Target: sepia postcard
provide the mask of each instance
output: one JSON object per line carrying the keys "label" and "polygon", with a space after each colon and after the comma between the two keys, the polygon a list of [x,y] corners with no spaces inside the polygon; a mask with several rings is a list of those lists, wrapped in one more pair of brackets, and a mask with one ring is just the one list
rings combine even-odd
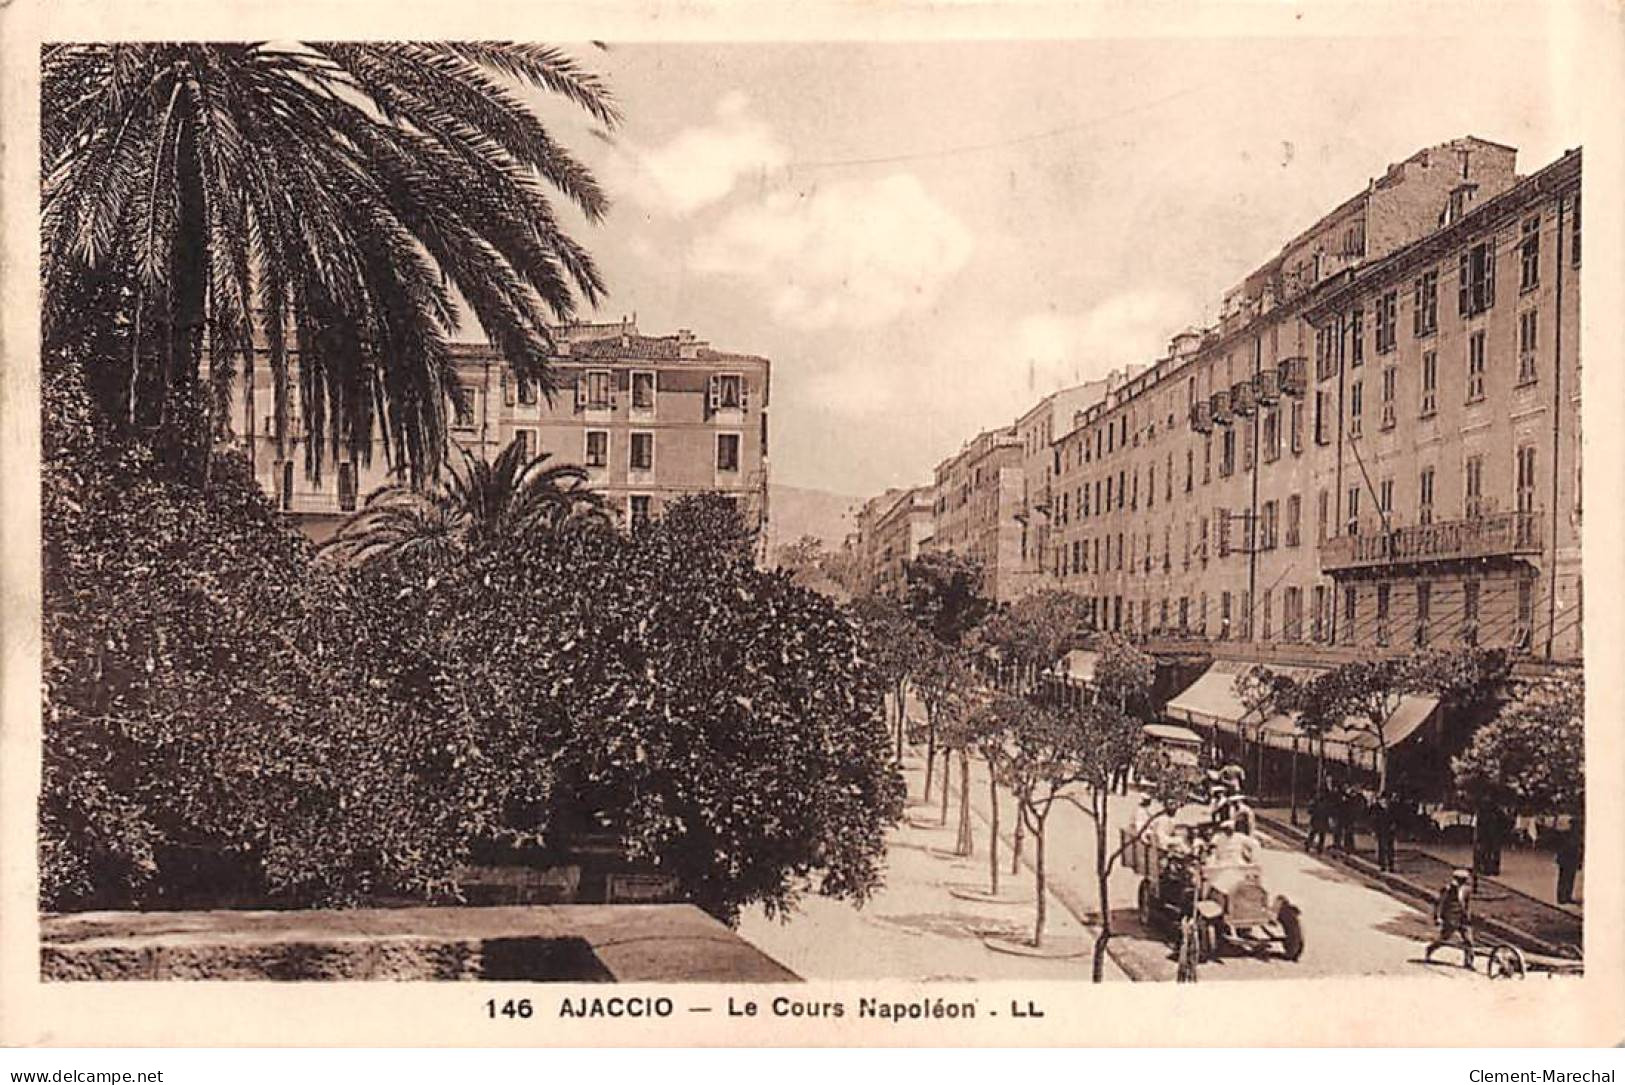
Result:
{"label": "sepia postcard", "polygon": [[1619,480],[1622,12],[1612,4],[731,5],[120,5],[11,0],[4,28],[5,705],[0,810],[0,1041],[10,1045],[1602,1046],[1625,1040],[1621,730]]}

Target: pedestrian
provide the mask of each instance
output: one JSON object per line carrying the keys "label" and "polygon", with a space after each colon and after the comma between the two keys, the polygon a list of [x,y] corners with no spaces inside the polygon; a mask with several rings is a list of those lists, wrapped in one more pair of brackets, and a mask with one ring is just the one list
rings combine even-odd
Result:
{"label": "pedestrian", "polygon": [[1473,967],[1474,955],[1471,925],[1471,873],[1464,869],[1456,869],[1437,899],[1433,915],[1439,930],[1438,937],[1426,947],[1424,958],[1429,963],[1435,951],[1455,941],[1461,945],[1464,956],[1463,966],[1469,969]]}
{"label": "pedestrian", "polygon": [[1577,818],[1561,834],[1555,856],[1557,868],[1557,882],[1556,895],[1558,904],[1575,904],[1573,893],[1576,876],[1583,862],[1583,849],[1584,843],[1583,826]]}
{"label": "pedestrian", "polygon": [[1352,789],[1342,792],[1342,807],[1340,819],[1340,846],[1345,853],[1353,854],[1357,852],[1356,833],[1365,812],[1365,801],[1361,793]]}
{"label": "pedestrian", "polygon": [[1310,829],[1305,841],[1306,850],[1319,854],[1324,852],[1330,823],[1328,795],[1322,790],[1315,793],[1309,804]]}
{"label": "pedestrian", "polygon": [[1343,820],[1346,807],[1346,797],[1341,786],[1334,783],[1328,792],[1326,800],[1330,846],[1334,852],[1342,850],[1343,830]]}
{"label": "pedestrian", "polygon": [[1388,796],[1378,795],[1368,810],[1368,818],[1376,838],[1378,867],[1381,871],[1390,872],[1395,871],[1395,850],[1397,826],[1397,814],[1392,800]]}

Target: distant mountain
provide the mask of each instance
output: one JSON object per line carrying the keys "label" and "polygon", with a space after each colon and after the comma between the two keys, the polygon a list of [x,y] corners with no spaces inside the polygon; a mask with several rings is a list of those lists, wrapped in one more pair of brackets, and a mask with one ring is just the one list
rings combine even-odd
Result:
{"label": "distant mountain", "polygon": [[864,500],[854,496],[813,489],[769,484],[769,554],[776,553],[778,547],[796,541],[804,535],[811,535],[823,541],[827,548],[838,547],[853,526],[852,510]]}

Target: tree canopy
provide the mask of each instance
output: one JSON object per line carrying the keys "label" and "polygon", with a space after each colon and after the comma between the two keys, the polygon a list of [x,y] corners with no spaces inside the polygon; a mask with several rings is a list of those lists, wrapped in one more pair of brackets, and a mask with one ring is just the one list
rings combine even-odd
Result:
{"label": "tree canopy", "polygon": [[1580,815],[1584,813],[1584,677],[1576,674],[1521,683],[1521,688],[1496,719],[1476,732],[1468,748],[1452,762],[1456,789],[1475,807],[1490,806],[1512,813]]}

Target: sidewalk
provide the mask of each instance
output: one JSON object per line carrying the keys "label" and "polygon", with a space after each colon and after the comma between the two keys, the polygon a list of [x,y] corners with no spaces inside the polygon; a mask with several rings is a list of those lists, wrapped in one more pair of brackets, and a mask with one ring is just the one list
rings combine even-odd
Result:
{"label": "sidewalk", "polygon": [[[1582,911],[1559,907],[1507,883],[1528,878],[1527,864],[1518,863],[1519,877],[1481,879],[1473,902],[1476,923],[1493,938],[1511,942],[1524,949],[1552,956],[1577,957],[1582,941]],[[1394,872],[1381,872],[1375,862],[1375,842],[1366,834],[1356,836],[1357,852],[1351,855],[1328,849],[1320,858],[1349,867],[1396,894],[1431,903],[1456,867],[1470,863],[1470,847],[1462,848],[1459,856],[1450,845],[1401,844],[1396,850]],[[1286,809],[1258,810],[1261,826],[1301,848],[1307,829],[1290,825]]]}
{"label": "sidewalk", "polygon": [[[807,981],[881,979],[921,982],[993,980],[1090,980],[1089,954],[1067,958],[1031,957],[995,951],[983,943],[983,936],[1025,938],[1031,935],[1035,909],[1033,877],[1029,869],[1008,876],[1008,851],[1002,850],[1001,886],[1019,899],[1013,903],[991,903],[954,897],[954,890],[985,890],[988,878],[986,821],[977,817],[974,855],[954,856],[958,811],[955,792],[946,826],[938,825],[940,792],[933,786],[933,802],[923,803],[921,760],[912,754],[904,763],[910,801],[903,820],[889,832],[885,884],[862,908],[809,894],[786,920],[772,919],[756,908],[741,917],[738,934]],[[1094,936],[1052,890],[1048,902],[1044,941],[1047,946],[1091,944]],[[1129,978],[1108,960],[1106,979],[1121,980]],[[1004,847],[1008,845],[1007,826],[1001,826]]]}

